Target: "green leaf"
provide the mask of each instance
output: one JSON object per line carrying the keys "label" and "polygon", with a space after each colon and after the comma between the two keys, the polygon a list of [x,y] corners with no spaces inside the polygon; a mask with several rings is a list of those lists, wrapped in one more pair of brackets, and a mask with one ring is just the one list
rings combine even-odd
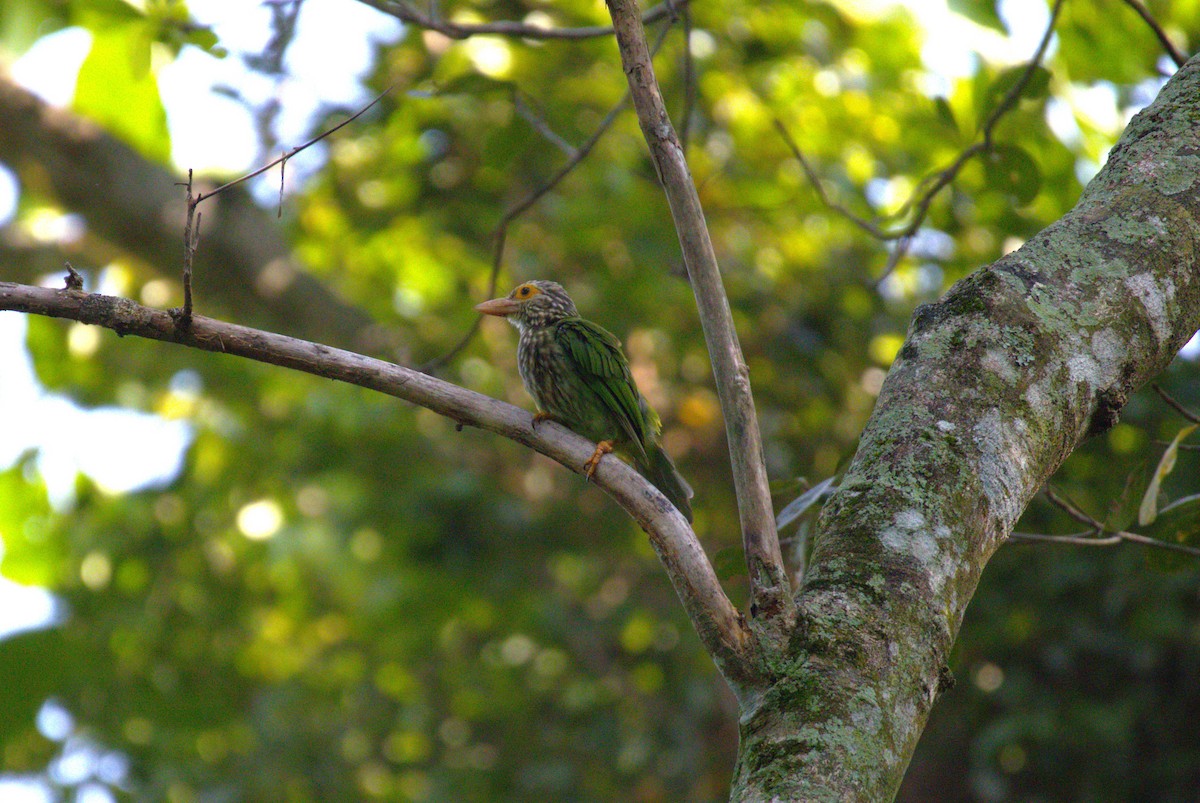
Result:
{"label": "green leaf", "polygon": [[939,120],[951,131],[958,135],[961,131],[952,109],[948,101],[945,97],[939,96],[933,99],[936,114]]}
{"label": "green leaf", "polygon": [[227,50],[218,46],[218,37],[209,27],[197,26],[187,30],[185,37],[186,43],[193,45],[218,58],[224,58],[227,54]]}
{"label": "green leaf", "polygon": [[65,659],[66,647],[61,633],[57,628],[20,633],[0,641],[0,743],[7,743],[15,736],[31,727],[42,704],[57,691],[66,670]]}
{"label": "green leaf", "polygon": [[41,37],[61,29],[67,22],[61,3],[42,0],[5,0],[0,6],[0,47],[12,53],[20,53],[26,50]]}
{"label": "green leaf", "polygon": [[1198,425],[1192,424],[1182,429],[1175,437],[1164,453],[1160,461],[1142,500],[1138,516],[1138,524],[1144,527],[1153,523],[1157,517],[1157,500],[1162,481],[1168,476],[1175,467],[1180,442],[1197,429]]}
{"label": "green leaf", "polygon": [[153,26],[141,19],[123,24],[105,27],[94,31],[92,47],[79,72],[74,103],[76,109],[96,121],[152,159],[164,163],[169,160],[170,144],[166,116],[155,79],[150,70],[150,52],[154,33]]}
{"label": "green leaf", "polygon": [[1022,148],[1010,145],[998,146],[984,156],[984,170],[988,185],[997,190],[1009,194],[1018,205],[1026,205],[1036,198],[1041,187],[1041,177],[1036,161]]}
{"label": "green leaf", "polygon": [[1146,477],[1147,467],[1144,462],[1128,474],[1120,494],[1111,505],[1105,522],[1105,530],[1109,532],[1117,532],[1127,529],[1137,518],[1138,510],[1145,487],[1148,483]]}
{"label": "green leaf", "polygon": [[33,585],[53,586],[63,557],[61,546],[51,532],[51,510],[44,484],[33,473],[33,454],[29,452],[8,469],[0,473],[0,538],[4,544],[3,557],[0,561],[0,573],[16,582]]}
{"label": "green leaf", "polygon": [[996,3],[991,0],[950,0],[949,7],[952,11],[979,24],[1007,34],[1008,32],[996,9]]}

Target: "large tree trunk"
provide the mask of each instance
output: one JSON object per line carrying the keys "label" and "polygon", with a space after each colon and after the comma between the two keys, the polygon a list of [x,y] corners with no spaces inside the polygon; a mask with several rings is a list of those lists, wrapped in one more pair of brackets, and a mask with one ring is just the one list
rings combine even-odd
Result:
{"label": "large tree trunk", "polygon": [[737,800],[888,800],[894,796],[939,690],[950,678],[946,660],[984,565],[1009,534],[1031,498],[1082,439],[1110,428],[1131,392],[1164,369],[1200,324],[1200,60],[1194,58],[1168,83],[1154,103],[1135,117],[1073,211],[1009,255],[956,284],[940,302],[919,308],[840,489],[825,509],[810,568],[798,600],[798,622],[771,685],[760,697],[743,701],[740,748],[732,797]]}

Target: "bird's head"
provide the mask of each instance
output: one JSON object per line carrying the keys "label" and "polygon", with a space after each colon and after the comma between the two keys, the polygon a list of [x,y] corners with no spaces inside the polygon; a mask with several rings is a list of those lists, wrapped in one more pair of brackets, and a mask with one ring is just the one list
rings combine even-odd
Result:
{"label": "bird's head", "polygon": [[519,285],[507,296],[483,302],[474,308],[481,313],[505,318],[521,331],[526,327],[540,327],[555,323],[565,318],[579,316],[575,306],[561,285],[555,282],[543,280],[533,280]]}

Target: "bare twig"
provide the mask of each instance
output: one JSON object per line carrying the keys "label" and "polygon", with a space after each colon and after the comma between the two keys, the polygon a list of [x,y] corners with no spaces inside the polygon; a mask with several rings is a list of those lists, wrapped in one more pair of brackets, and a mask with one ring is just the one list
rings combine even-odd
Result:
{"label": "bare twig", "polygon": [[1158,540],[1144,535],[1123,531],[1105,534],[1092,531],[1088,533],[1065,535],[1047,535],[1017,532],[1011,533],[1010,537],[1015,540],[1039,543],[1095,547],[1110,547],[1125,543],[1130,543],[1200,557],[1200,548]]}
{"label": "bare twig", "polygon": [[1098,520],[1084,512],[1076,505],[1068,499],[1056,492],[1048,486],[1043,490],[1049,501],[1057,506],[1077,521],[1090,526],[1096,529],[1103,529],[1103,525]]}
{"label": "bare twig", "polygon": [[685,154],[687,153],[697,92],[694,60],[691,51],[692,24],[690,8],[684,3],[680,10],[680,15],[683,25],[683,83],[684,101],[680,119],[681,123],[680,136],[681,145]]}
{"label": "bare twig", "polygon": [[1151,387],[1166,403],[1178,412],[1187,420],[1191,423],[1200,424],[1200,416],[1187,408],[1171,396],[1156,383],[1152,383]]}
{"label": "bare twig", "polygon": [[354,114],[331,128],[326,130],[302,144],[290,150],[275,160],[263,166],[252,172],[224,184],[211,191],[197,195],[195,199],[196,204],[258,176],[280,164],[284,164],[291,158],[353,122],[379,103],[391,91],[394,85],[384,90],[369,103]]}
{"label": "bare twig", "polygon": [[710,356],[729,440],[750,584],[751,614],[776,637],[783,638],[795,619],[795,605],[779,547],[762,446],[746,363],[739,344],[702,208],[683,151],[664,104],[635,0],[607,0],[638,120],[669,203],[695,297]]}
{"label": "bare twig", "polygon": [[[495,297],[506,244],[508,227],[552,190],[586,158],[629,103],[631,95],[628,89],[620,100],[608,112],[592,134],[550,178],[524,198],[505,211],[494,230],[492,264],[489,280],[488,298]],[[418,370],[428,374],[451,362],[470,343],[479,330],[482,316],[477,316],[466,333],[448,352],[419,366]],[[652,52],[657,52],[662,45],[669,30],[667,25],[659,34]]]}
{"label": "bare twig", "polygon": [[1047,26],[1036,50],[1018,79],[1008,90],[986,119],[980,130],[981,139],[966,148],[946,167],[924,178],[900,209],[884,218],[896,220],[908,216],[908,222],[899,228],[890,230],[859,216],[845,207],[832,201],[825,190],[819,177],[781,121],[775,120],[776,127],[809,179],[823,204],[879,240],[895,242],[883,271],[874,281],[876,288],[888,277],[907,253],[913,240],[923,224],[934,200],[943,189],[952,183],[971,159],[992,150],[994,131],[1000,120],[1014,107],[1042,61],[1053,34],[1064,0],[1055,0]]}
{"label": "bare twig", "polygon": [[[1200,557],[1200,548],[1160,540],[1141,534],[1122,530],[1114,532],[1106,529],[1102,523],[1087,513],[1060,493],[1048,486],[1043,490],[1047,499],[1077,521],[1089,526],[1087,531],[1062,535],[1051,535],[1017,532],[1009,534],[1012,539],[1031,542],[1094,547],[1109,547],[1127,543],[1173,551]],[[1179,500],[1163,509],[1162,513],[1173,507],[1200,499],[1200,494]]]}
{"label": "bare twig", "polygon": [[[630,97],[628,91],[605,117],[592,135],[551,178],[505,212],[493,232],[493,256],[489,282],[488,297],[495,297],[509,226],[557,185],[581,162],[586,158],[599,140],[627,105]],[[435,371],[455,358],[471,341],[479,330],[482,317],[477,315],[471,326],[461,339],[446,353],[419,366],[418,370],[427,373]]]}
{"label": "bare twig", "polygon": [[514,91],[513,96],[514,107],[519,116],[523,119],[546,140],[560,149],[570,158],[575,158],[577,151],[573,146],[550,128],[546,121],[537,114],[523,99],[521,91]]}
{"label": "bare twig", "polygon": [[392,87],[388,87],[373,100],[349,118],[286,153],[279,158],[256,170],[224,184],[207,193],[194,193],[193,171],[188,169],[188,181],[182,185],[186,187],[186,217],[184,233],[183,287],[184,295],[184,306],[174,314],[177,323],[185,332],[191,324],[193,311],[192,279],[194,259],[199,245],[201,214],[197,211],[200,203],[263,173],[277,165],[281,165],[280,205],[279,212],[281,216],[283,193],[283,173],[287,160],[337,131],[355,120],[378,103],[391,91]]}
{"label": "bare twig", "polygon": [[1182,67],[1188,59],[1171,41],[1162,27],[1140,0],[1124,0],[1125,4],[1132,8],[1151,29],[1154,33],[1163,47],[1174,62],[1177,67]]}
{"label": "bare twig", "polygon": [[[519,22],[505,21],[474,24],[454,23],[439,18],[436,13],[424,13],[405,0],[359,0],[365,4],[414,26],[435,31],[449,38],[459,40],[482,34],[507,36],[538,40],[577,40],[607,36],[613,33],[612,26],[589,26],[569,28],[551,28]],[[688,0],[674,0],[650,8],[642,16],[643,24],[651,24],[674,15],[674,9]]]}
{"label": "bare twig", "polygon": [[[500,434],[546,455],[579,473],[595,445],[565,428],[549,423],[533,429],[527,411],[415,371],[356,353],[195,315],[189,330],[180,331],[170,313],[116,297],[0,282],[0,308],[78,321],[108,328],[122,335],[134,335],[239,356],[375,390],[418,405],[458,422]],[[646,530],[702,641],[739,695],[759,681],[751,640],[743,620],[728,599],[694,533],[674,506],[639,474],[620,460],[603,461],[592,478]]]}
{"label": "bare twig", "polygon": [[882,240],[894,239],[894,235],[883,230],[875,224],[860,217],[844,206],[834,201],[828,194],[820,177],[799,147],[783,123],[776,117],[773,122],[777,130],[808,178],[823,205],[839,214],[872,236]]}
{"label": "bare twig", "polygon": [[74,267],[70,262],[66,262],[67,275],[64,282],[64,289],[72,291],[82,291],[84,284],[83,277]]}
{"label": "bare twig", "polygon": [[198,202],[194,194],[193,171],[189,167],[186,185],[187,211],[184,234],[184,247],[182,281],[184,294],[184,304],[177,319],[178,324],[185,330],[190,326],[193,309],[192,280],[193,274],[193,263],[198,246],[201,215],[197,211]]}
{"label": "bare twig", "polygon": [[1124,541],[1119,534],[1114,534],[1102,536],[1093,531],[1088,531],[1066,535],[1050,535],[1019,532],[1013,531],[1009,537],[1014,540],[1066,545],[1100,547],[1116,546]]}

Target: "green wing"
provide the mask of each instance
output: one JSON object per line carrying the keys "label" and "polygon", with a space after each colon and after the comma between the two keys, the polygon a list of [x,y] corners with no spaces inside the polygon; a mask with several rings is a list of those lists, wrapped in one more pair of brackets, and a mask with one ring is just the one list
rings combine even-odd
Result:
{"label": "green wing", "polygon": [[556,338],[586,386],[595,394],[629,440],[644,465],[648,463],[646,448],[649,435],[640,397],[618,339],[600,326],[580,318],[566,318],[556,327]]}

